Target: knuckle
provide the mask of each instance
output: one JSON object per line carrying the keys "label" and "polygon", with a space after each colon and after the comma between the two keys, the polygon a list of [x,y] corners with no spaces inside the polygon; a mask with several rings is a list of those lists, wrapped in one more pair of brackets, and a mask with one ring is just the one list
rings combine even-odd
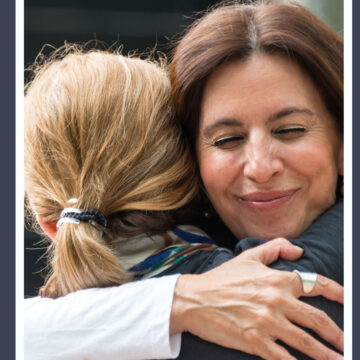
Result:
{"label": "knuckle", "polygon": [[322,310],[318,310],[313,313],[315,314],[313,314],[316,325],[317,325],[320,327],[325,327],[329,326],[329,319],[327,314]]}
{"label": "knuckle", "polygon": [[259,331],[255,328],[247,328],[249,329],[245,329],[243,333],[243,337],[246,342],[253,344],[257,344],[261,343],[262,339],[262,337]]}
{"label": "knuckle", "polygon": [[320,290],[323,290],[330,286],[330,280],[324,276],[318,275],[317,279],[316,284]]}
{"label": "knuckle", "polygon": [[[284,297],[284,295],[280,293],[275,293],[268,297],[268,302],[267,302],[270,308],[275,310],[289,308],[291,305],[291,300],[286,297]],[[271,311],[271,314],[273,314],[273,311]]]}
{"label": "knuckle", "polygon": [[331,350],[325,349],[319,351],[318,348],[316,351],[315,343],[313,339],[309,334],[304,333],[299,336],[298,340],[299,344],[302,348],[312,350],[313,354],[312,356],[316,359],[321,360],[326,360],[333,359]]}
{"label": "knuckle", "polygon": [[258,320],[257,321],[259,325],[259,326],[264,327],[275,326],[276,322],[277,322],[275,317],[274,317],[273,313],[270,309],[266,308],[262,309],[257,311],[257,316]]}
{"label": "knuckle", "polygon": [[298,341],[300,345],[301,346],[305,348],[311,348],[313,346],[313,342],[311,336],[305,333],[303,333],[298,337]]}
{"label": "knuckle", "polygon": [[338,331],[335,337],[336,344],[341,345],[339,346],[343,346],[344,342],[344,333],[342,331]]}
{"label": "knuckle", "polygon": [[[262,355],[265,355],[266,353],[266,359],[273,360],[279,360],[279,359],[283,360],[287,359],[282,351],[279,351],[279,349],[275,349],[270,345],[273,344],[269,341],[268,341],[261,344]],[[258,348],[261,346],[257,344]]]}
{"label": "knuckle", "polygon": [[[279,304],[280,296],[278,294],[274,293],[271,291],[269,291],[266,297],[266,304],[271,307],[275,307]],[[266,311],[263,312],[266,314]],[[263,309],[266,310],[268,309]]]}

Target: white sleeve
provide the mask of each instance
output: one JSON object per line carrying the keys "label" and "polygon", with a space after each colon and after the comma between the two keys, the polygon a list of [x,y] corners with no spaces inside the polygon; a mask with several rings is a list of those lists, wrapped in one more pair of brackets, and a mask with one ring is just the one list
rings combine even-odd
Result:
{"label": "white sleeve", "polygon": [[36,297],[25,300],[25,308],[24,319],[25,323],[24,344],[25,360],[79,360],[83,359],[92,360],[130,360],[172,358],[178,357],[181,344],[181,334],[169,335],[169,322],[175,284],[179,275],[173,275],[134,282],[115,287],[90,289],[82,290],[57,299],[53,299]]}

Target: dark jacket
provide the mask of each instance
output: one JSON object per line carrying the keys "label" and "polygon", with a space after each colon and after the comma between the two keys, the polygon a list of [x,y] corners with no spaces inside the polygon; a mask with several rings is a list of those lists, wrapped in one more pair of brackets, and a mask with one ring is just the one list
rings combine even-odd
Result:
{"label": "dark jacket", "polygon": [[[343,199],[321,216],[300,236],[291,242],[304,249],[304,254],[299,260],[292,262],[280,259],[269,266],[275,269],[291,271],[295,269],[302,271],[319,273],[343,285]],[[183,333],[181,351],[178,359],[191,360],[205,359],[210,360],[232,360],[259,359],[259,357],[242,352],[226,348],[203,340],[189,333]],[[209,270],[219,265],[233,257],[230,253],[219,248],[211,253],[197,253],[191,256],[177,266],[160,275],[175,273],[201,273]],[[322,297],[305,297],[300,299],[317,308],[324,310],[335,322],[339,327],[343,328],[343,305],[330,301]],[[266,241],[258,239],[248,238],[239,241],[235,248],[235,256],[241,252],[259,245]],[[279,341],[290,353],[298,359],[310,359],[309,357],[287,346]],[[312,331],[307,330],[313,336],[330,347],[332,346],[327,344]]]}

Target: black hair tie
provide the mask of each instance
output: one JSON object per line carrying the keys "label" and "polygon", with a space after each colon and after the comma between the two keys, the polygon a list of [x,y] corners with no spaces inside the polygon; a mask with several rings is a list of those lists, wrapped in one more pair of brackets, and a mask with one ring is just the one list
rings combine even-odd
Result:
{"label": "black hair tie", "polygon": [[78,224],[81,222],[87,222],[96,227],[102,235],[102,229],[97,226],[97,223],[103,227],[107,227],[107,221],[104,215],[99,211],[95,209],[85,210],[80,209],[76,208],[65,208],[61,213],[59,220],[57,223],[57,228],[58,230],[63,223],[68,222]]}

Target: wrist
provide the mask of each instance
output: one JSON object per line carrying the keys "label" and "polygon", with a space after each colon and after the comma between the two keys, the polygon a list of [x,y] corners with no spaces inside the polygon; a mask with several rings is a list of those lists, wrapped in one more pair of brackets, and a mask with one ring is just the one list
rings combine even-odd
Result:
{"label": "wrist", "polygon": [[200,275],[189,274],[179,276],[175,286],[172,307],[170,317],[170,335],[183,332],[188,330],[186,323],[186,315],[190,306],[191,302],[191,296],[189,296],[192,292],[191,288],[194,283],[195,278]]}

